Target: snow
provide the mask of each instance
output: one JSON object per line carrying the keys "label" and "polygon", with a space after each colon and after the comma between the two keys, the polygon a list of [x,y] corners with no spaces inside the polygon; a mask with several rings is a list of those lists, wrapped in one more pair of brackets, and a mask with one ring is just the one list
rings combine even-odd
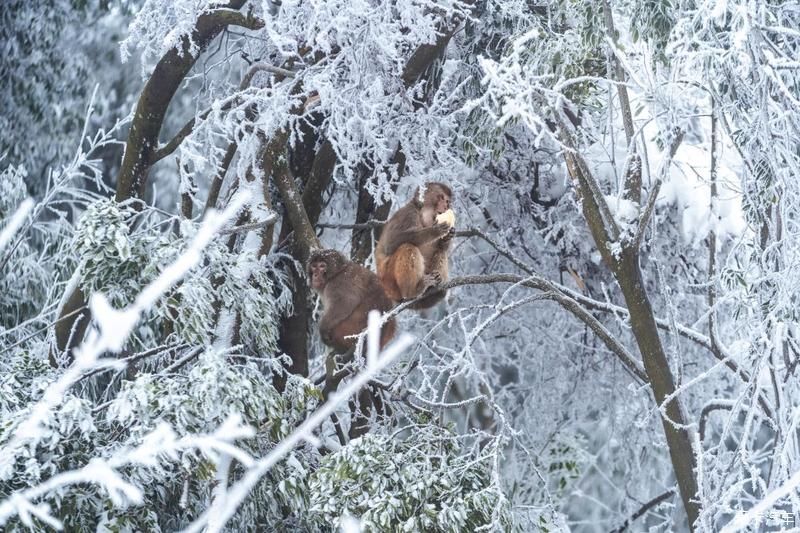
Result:
{"label": "snow", "polygon": [[[118,3],[13,1],[0,13],[1,77],[0,158],[0,528],[102,531],[240,530],[256,522],[286,529],[445,531],[548,531],[682,530],[687,514],[680,493],[696,481],[700,513],[695,531],[770,528],[769,521],[798,514],[798,295],[800,291],[800,177],[797,8],[792,3],[745,0],[609,4],[616,31],[605,28],[605,14],[593,2],[548,3],[546,13],[522,0],[479,3],[452,0],[247,2],[238,12],[262,20],[263,30],[230,26],[203,51],[191,39],[197,20],[222,7],[211,0],[147,0]],[[395,211],[427,180],[450,183],[459,230],[450,251],[448,298],[429,311],[395,310],[402,346],[379,353],[379,314],[370,315],[353,362],[338,361],[348,376],[330,391],[325,382],[330,353],[319,338],[313,300],[297,298],[305,270],[282,215],[287,201],[259,156],[270,145],[302,193],[314,155],[328,141],[337,156],[315,230],[321,244],[347,253],[362,233],[352,228],[367,196]],[[126,124],[156,63],[177,48],[197,60],[166,108],[160,144],[195,119],[177,150],[148,170],[142,198],[114,201],[120,150],[141,153]],[[82,292],[93,317],[75,350],[53,353],[54,329],[71,294]],[[607,208],[621,235],[596,243],[581,209],[591,200]],[[453,30],[445,49],[416,80],[402,79],[411,58],[437,40]],[[352,439],[351,398],[369,383],[368,433]],[[683,420],[670,420],[647,382],[628,370],[657,372]],[[597,249],[604,246],[615,255],[638,253],[639,277],[608,266]],[[621,67],[633,114],[633,144],[624,132],[615,66]],[[590,168],[591,188],[567,175],[565,153],[579,156]],[[641,205],[624,183],[630,161],[643,164]],[[216,176],[224,177],[218,212],[203,210],[209,187]],[[179,214],[181,193],[190,193],[194,209],[190,220]],[[659,342],[643,342],[642,325],[658,324]],[[711,162],[712,113],[717,141],[714,198]],[[697,469],[676,477],[675,466],[692,455]],[[653,316],[632,316],[627,307],[641,300]],[[291,324],[298,344],[278,342]],[[310,377],[285,372],[291,363],[307,368]],[[655,498],[662,502],[634,519],[642,504]],[[273,248],[257,258],[265,230]],[[223,176],[221,165],[231,146],[236,152]],[[269,67],[243,84],[255,63]],[[637,300],[619,288],[634,280]],[[641,218],[651,199],[654,209],[645,227]],[[681,139],[673,158],[666,154],[674,138]],[[666,439],[665,425],[684,438]]]}
{"label": "snow", "polygon": [[711,200],[710,167],[710,152],[702,147],[688,145],[680,147],[670,168],[669,177],[662,185],[657,203],[660,206],[676,206],[681,216],[682,235],[686,242],[698,247],[712,230],[722,242],[740,237],[747,228],[742,209],[742,197],[739,176],[723,163],[719,164],[717,171],[717,198],[713,205]]}

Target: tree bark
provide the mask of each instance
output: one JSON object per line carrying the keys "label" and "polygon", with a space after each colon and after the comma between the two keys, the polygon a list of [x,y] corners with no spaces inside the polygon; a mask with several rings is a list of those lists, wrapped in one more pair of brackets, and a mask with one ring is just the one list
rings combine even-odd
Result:
{"label": "tree bark", "polygon": [[[267,146],[264,169],[266,176],[272,175],[286,210],[286,217],[291,225],[293,235],[291,245],[291,255],[304,267],[310,254],[311,249],[319,245],[313,226],[309,219],[301,196],[292,177],[289,173],[285,156],[287,133],[281,130]],[[310,310],[308,305],[309,291],[303,274],[290,267],[291,282],[294,288],[293,295],[293,314],[284,318],[280,323],[279,346],[284,353],[290,356],[291,363],[286,371],[293,374],[308,376],[308,337],[310,317]],[[283,390],[286,379],[282,376],[276,376],[274,383],[279,390]]]}
{"label": "tree bark", "polygon": [[230,9],[240,9],[246,0],[236,0],[228,3],[227,8],[209,12],[198,17],[191,41],[184,39],[180,50],[172,48],[158,63],[144,87],[137,104],[125,150],[125,155],[117,178],[116,201],[122,201],[132,197],[142,197],[153,156],[157,150],[160,131],[170,102],[180,85],[198,58],[190,52],[190,43],[193,42],[201,52],[229,25],[236,25],[252,29],[263,28],[263,22]]}
{"label": "tree bark", "polygon": [[[626,250],[613,271],[622,291],[629,313],[631,328],[639,348],[644,366],[657,404],[661,407],[668,396],[672,395],[676,389],[670,365],[661,341],[651,304],[643,282],[637,251]],[[697,466],[691,435],[686,417],[678,397],[671,400],[664,406],[666,413],[661,415],[661,419],[673,467],[690,527],[692,530],[700,512],[700,504],[696,501],[698,488],[695,472]]]}
{"label": "tree bark", "polygon": [[[368,191],[366,186],[368,181],[376,182],[377,177],[374,173],[374,167],[370,164],[362,164],[358,187],[358,200],[355,224],[364,224],[371,220],[386,221],[392,206],[392,201],[378,203]],[[351,260],[363,264],[372,252],[372,246],[380,237],[382,230],[382,225],[366,229],[353,229],[351,237]],[[390,163],[397,165],[397,173],[398,181],[392,184],[392,189],[396,190],[397,186],[405,171],[405,155],[399,146]]]}
{"label": "tree bark", "polygon": [[[620,287],[628,309],[632,331],[638,345],[647,376],[656,402],[660,407],[676,389],[670,365],[662,344],[651,304],[644,285],[639,263],[639,248],[631,243],[620,243],[624,248],[619,255],[613,254],[608,245],[619,233],[607,230],[602,206],[603,198],[598,198],[595,189],[597,185],[581,158],[569,153],[566,155],[568,170],[575,180],[581,199],[582,210],[597,247]],[[700,507],[697,501],[697,481],[695,476],[696,460],[692,443],[692,437],[679,398],[675,397],[664,406],[666,412],[661,418],[674,471],[689,524],[692,530],[700,512]],[[560,127],[566,144],[574,146],[563,120]]]}
{"label": "tree bark", "polygon": [[[144,87],[137,104],[126,144],[123,161],[116,180],[117,185],[115,199],[120,202],[143,194],[149,170],[154,161],[157,150],[160,131],[170,102],[185,77],[193,66],[197,58],[189,52],[190,40],[184,39],[180,50],[170,49],[158,63]],[[232,0],[221,9],[208,12],[197,18],[191,41],[202,51],[229,25],[237,25],[252,29],[263,28],[263,21],[233,10],[242,8],[247,0]],[[56,343],[55,350],[59,352],[69,351],[82,341],[90,317],[88,310],[58,322],[55,332]],[[85,305],[85,298],[78,285],[68,298],[59,318],[65,318],[68,314]],[[80,319],[72,335],[73,324]],[[51,362],[56,361],[51,352]]]}

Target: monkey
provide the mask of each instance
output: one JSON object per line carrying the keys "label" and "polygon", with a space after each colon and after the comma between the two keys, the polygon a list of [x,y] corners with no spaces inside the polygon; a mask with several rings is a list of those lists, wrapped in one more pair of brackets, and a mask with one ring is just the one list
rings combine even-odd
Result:
{"label": "monkey", "polygon": [[[451,223],[436,220],[438,216],[450,211],[452,191],[447,185],[437,182],[428,182],[422,191],[418,188],[410,201],[391,216],[385,225],[375,250],[375,255],[378,277],[388,297],[396,303],[413,299],[448,279],[448,252],[452,238],[455,232]],[[410,307],[417,309],[428,309],[444,298],[446,291],[437,291],[425,296]]]}
{"label": "monkey", "polygon": [[[319,331],[322,342],[341,354],[355,347],[356,339],[346,337],[359,334],[367,327],[368,314],[372,309],[384,313],[392,308],[392,302],[386,295],[376,275],[371,271],[361,265],[346,259],[344,255],[333,249],[313,250],[308,261],[307,272],[312,288],[321,296],[324,309],[319,325]],[[382,325],[380,343],[381,349],[393,338],[396,331],[396,323],[393,317]]]}

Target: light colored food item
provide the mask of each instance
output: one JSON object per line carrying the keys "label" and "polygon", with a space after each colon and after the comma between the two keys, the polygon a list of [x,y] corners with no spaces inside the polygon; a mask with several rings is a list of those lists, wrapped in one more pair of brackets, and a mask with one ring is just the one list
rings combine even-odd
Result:
{"label": "light colored food item", "polygon": [[436,223],[444,223],[448,225],[452,228],[455,224],[455,215],[452,209],[448,209],[448,210],[436,216]]}

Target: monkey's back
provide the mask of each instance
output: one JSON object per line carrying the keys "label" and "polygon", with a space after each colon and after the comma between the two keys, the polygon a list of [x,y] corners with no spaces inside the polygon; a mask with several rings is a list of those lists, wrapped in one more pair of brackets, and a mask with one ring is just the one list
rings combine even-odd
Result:
{"label": "monkey's back", "polygon": [[388,221],[384,226],[375,249],[375,254],[376,268],[379,274],[385,269],[386,263],[389,258],[396,249],[403,242],[398,242],[397,236],[399,232],[410,229],[420,224],[417,210],[412,202],[409,202],[389,217]]}

